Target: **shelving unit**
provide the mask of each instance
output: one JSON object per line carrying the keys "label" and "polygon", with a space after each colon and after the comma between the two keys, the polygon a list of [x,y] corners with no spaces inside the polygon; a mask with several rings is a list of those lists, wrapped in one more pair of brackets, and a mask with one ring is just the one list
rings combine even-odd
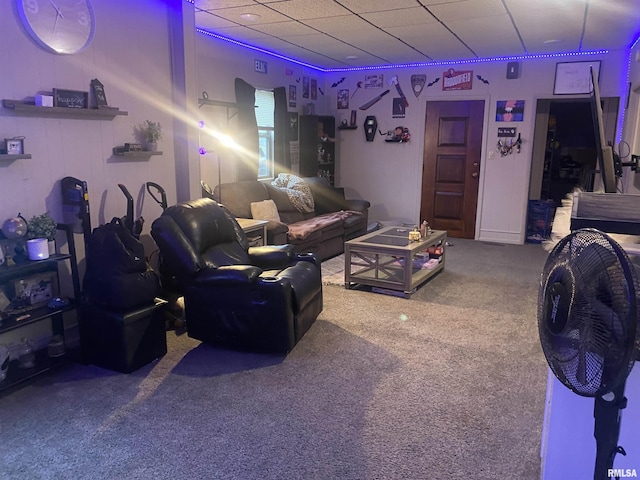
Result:
{"label": "shelving unit", "polygon": [[[52,308],[42,306],[11,315],[0,322],[0,344],[4,334],[36,323],[50,320],[52,333],[64,336],[63,314],[77,310],[81,297],[81,291],[73,230],[70,225],[58,224],[58,229],[66,233],[68,253],[51,255],[48,259],[36,261],[27,261],[17,264],[0,266],[0,287],[6,292],[11,290],[10,283],[18,279],[24,278],[35,274],[53,272],[59,278],[58,268],[62,262],[69,261],[71,274],[74,298],[69,300],[68,305]],[[50,358],[47,353],[46,349],[36,351],[36,360],[34,368],[20,369],[16,358],[10,362],[6,380],[0,382],[0,394],[9,389],[69,360],[69,353],[62,357]],[[28,318],[18,320],[21,316],[29,314]]]}
{"label": "shelving unit", "polygon": [[36,117],[49,117],[79,119],[90,120],[111,120],[117,116],[126,116],[129,112],[123,111],[116,107],[84,108],[44,107],[43,107],[17,100],[3,99],[2,103],[6,113],[8,113],[19,116]]}
{"label": "shelving unit", "polygon": [[335,148],[335,117],[331,116],[307,115],[303,115],[299,117],[299,172],[301,176],[306,177],[317,176],[326,178],[333,187],[335,183],[335,167],[336,163]]}

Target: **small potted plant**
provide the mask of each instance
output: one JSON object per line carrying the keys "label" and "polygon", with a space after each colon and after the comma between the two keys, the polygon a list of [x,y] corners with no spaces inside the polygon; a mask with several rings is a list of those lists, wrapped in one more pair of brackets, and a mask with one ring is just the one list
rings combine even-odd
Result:
{"label": "small potted plant", "polygon": [[143,148],[148,151],[155,151],[157,147],[157,143],[162,137],[162,133],[161,124],[150,120],[146,120],[137,126],[137,132],[143,143],[144,143]]}
{"label": "small potted plant", "polygon": [[27,222],[27,233],[28,239],[46,238],[48,242],[49,254],[55,254],[55,242],[57,227],[55,220],[48,214],[50,213],[46,212],[42,214],[34,216]]}

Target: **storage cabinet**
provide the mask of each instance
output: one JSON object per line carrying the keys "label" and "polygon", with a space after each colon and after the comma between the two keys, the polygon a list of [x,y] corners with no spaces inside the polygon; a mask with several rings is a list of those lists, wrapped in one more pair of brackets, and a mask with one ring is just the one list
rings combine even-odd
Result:
{"label": "storage cabinet", "polygon": [[[59,268],[67,261],[69,266],[71,275],[73,293],[73,298],[69,298],[67,304],[49,307],[47,301],[39,302],[40,298],[35,299],[36,305],[27,305],[22,308],[9,308],[6,315],[0,322],[0,344],[7,344],[6,338],[10,336],[9,333],[19,329],[30,330],[26,327],[42,322],[49,322],[52,335],[60,335],[64,341],[64,329],[63,318],[65,314],[75,311],[81,298],[80,282],[75,249],[74,236],[71,226],[58,223],[58,229],[64,231],[66,235],[68,253],[58,253],[50,255],[48,259],[36,261],[27,261],[10,265],[6,263],[0,267],[0,287],[9,300],[12,300],[22,280],[25,282],[51,278],[53,285],[60,284],[60,276]],[[36,350],[34,367],[28,368],[19,368],[18,359],[14,357],[16,349],[11,348],[11,359],[5,380],[0,382],[0,393],[53,367],[66,362],[69,357],[69,352],[60,357],[50,357],[47,348]],[[14,347],[17,342],[14,338],[8,347]],[[56,297],[57,292],[52,290],[50,296]],[[18,333],[17,338],[30,336]],[[48,296],[46,291],[41,298]]]}
{"label": "storage cabinet", "polygon": [[335,184],[336,157],[335,148],[335,118],[331,116],[309,115],[303,115],[299,117],[299,149],[300,163],[299,172],[302,177],[318,176],[326,178],[332,186]]}

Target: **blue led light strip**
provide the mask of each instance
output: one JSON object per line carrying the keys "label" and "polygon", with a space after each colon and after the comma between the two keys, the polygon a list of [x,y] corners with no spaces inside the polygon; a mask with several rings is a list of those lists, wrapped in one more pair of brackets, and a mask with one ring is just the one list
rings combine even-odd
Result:
{"label": "blue led light strip", "polygon": [[600,50],[543,54],[535,54],[493,57],[472,59],[449,61],[439,61],[386,65],[381,65],[354,67],[334,68],[323,68],[288,57],[268,50],[201,29],[196,28],[197,32],[213,38],[256,51],[309,68],[326,73],[371,70],[406,68],[413,68],[435,66],[442,66],[475,63],[498,62],[533,59],[551,58],[573,56],[603,55],[610,52],[607,50]]}

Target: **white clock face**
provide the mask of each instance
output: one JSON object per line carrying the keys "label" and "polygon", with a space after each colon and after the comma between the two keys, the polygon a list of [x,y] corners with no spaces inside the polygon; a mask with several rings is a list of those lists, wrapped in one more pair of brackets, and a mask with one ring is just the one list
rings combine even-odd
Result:
{"label": "white clock face", "polygon": [[94,13],[90,0],[16,0],[19,14],[28,33],[42,46],[49,51],[60,54],[72,54],[80,52],[89,46],[93,38],[95,29],[95,20]]}

